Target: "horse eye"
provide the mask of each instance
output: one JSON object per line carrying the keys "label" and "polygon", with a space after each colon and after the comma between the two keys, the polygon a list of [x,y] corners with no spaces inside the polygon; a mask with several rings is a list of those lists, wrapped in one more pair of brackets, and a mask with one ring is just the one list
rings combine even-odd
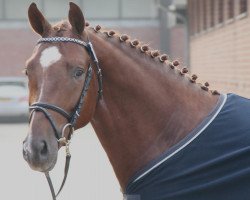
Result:
{"label": "horse eye", "polygon": [[77,69],[75,72],[74,77],[76,78],[80,77],[84,74],[84,70],[82,69]]}

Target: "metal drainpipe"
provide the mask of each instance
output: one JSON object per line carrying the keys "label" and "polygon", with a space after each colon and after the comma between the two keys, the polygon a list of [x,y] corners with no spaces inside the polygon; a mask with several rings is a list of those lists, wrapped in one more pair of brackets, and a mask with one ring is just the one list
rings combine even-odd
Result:
{"label": "metal drainpipe", "polygon": [[2,11],[1,9],[2,13],[2,16],[1,16],[3,20],[6,20],[7,19],[6,12],[6,4],[5,0],[3,0],[2,3]]}
{"label": "metal drainpipe", "polygon": [[169,20],[168,13],[167,13],[162,9],[160,9],[158,5],[162,5],[162,4],[167,7],[172,4],[172,0],[164,1],[166,0],[155,0],[156,8],[158,8],[159,16],[160,35],[160,47],[161,51],[165,52],[170,54],[171,53],[170,44],[170,39]]}
{"label": "metal drainpipe", "polygon": [[[184,38],[185,36],[184,42],[184,46],[185,52],[184,57],[184,61],[187,66],[190,66],[189,53],[189,34],[188,25],[188,21],[186,17],[180,14],[175,12],[168,9],[168,7],[170,4],[166,7],[162,5],[160,0],[156,0],[156,6],[158,9],[164,11],[162,12],[173,14],[179,19],[183,22],[184,26]],[[170,44],[169,40],[168,42],[167,40],[168,45]],[[170,50],[169,48],[168,46],[168,50]],[[168,25],[168,22],[167,23]],[[190,67],[189,68],[190,70]]]}

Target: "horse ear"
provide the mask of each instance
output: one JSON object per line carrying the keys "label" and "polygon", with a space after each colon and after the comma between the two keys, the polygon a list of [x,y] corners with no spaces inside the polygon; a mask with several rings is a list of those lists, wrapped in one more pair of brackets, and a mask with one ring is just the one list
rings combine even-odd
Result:
{"label": "horse ear", "polygon": [[81,10],[75,3],[71,2],[69,4],[70,7],[68,17],[70,23],[72,27],[72,29],[76,34],[81,35],[84,29],[85,25],[85,20],[83,14]]}
{"label": "horse ear", "polygon": [[42,36],[46,35],[51,27],[51,26],[47,20],[45,18],[41,12],[40,12],[35,3],[31,3],[28,10],[28,15],[29,21],[34,31],[36,32]]}

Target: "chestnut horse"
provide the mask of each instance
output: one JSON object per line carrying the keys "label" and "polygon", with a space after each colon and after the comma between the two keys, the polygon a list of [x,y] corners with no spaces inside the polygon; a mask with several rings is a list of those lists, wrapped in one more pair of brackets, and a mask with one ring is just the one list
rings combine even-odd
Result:
{"label": "chestnut horse", "polygon": [[[150,199],[165,199],[169,196],[160,197],[160,193],[154,192],[143,196],[139,191],[148,186],[143,185],[143,177],[153,175],[166,159],[164,155],[174,147],[190,137],[190,133],[202,124],[207,117],[218,107],[222,95],[215,91],[209,91],[207,82],[204,86],[196,83],[197,75],[189,76],[186,68],[180,69],[178,61],[170,62],[166,55],[159,55],[158,51],[151,50],[148,46],[140,44],[139,40],[130,40],[127,35],[120,35],[112,31],[102,30],[100,26],[90,27],[85,21],[81,9],[71,2],[67,21],[63,21],[54,25],[49,23],[33,3],[29,6],[28,14],[30,23],[34,31],[43,37],[35,48],[31,57],[27,62],[26,71],[29,81],[29,102],[32,110],[29,133],[25,140],[23,149],[24,157],[32,169],[43,172],[52,170],[57,160],[58,149],[65,144],[61,142],[63,136],[68,139],[73,129],[67,129],[68,122],[67,113],[75,114],[74,128],[79,129],[90,122],[94,129],[111,163],[121,187],[127,198]],[[138,193],[135,191],[129,192],[127,186],[132,182],[137,184]],[[84,105],[77,112],[75,107],[79,105],[79,97]],[[192,142],[190,141],[183,147],[178,149],[174,154],[178,155],[180,150]],[[153,162],[152,168],[143,169]],[[175,199],[190,199],[180,196]],[[190,194],[194,194],[198,191],[193,189]],[[149,186],[158,180],[148,182]],[[130,196],[130,192],[138,195],[139,196]],[[171,184],[166,187],[171,189]],[[93,44],[91,48],[89,42]]]}

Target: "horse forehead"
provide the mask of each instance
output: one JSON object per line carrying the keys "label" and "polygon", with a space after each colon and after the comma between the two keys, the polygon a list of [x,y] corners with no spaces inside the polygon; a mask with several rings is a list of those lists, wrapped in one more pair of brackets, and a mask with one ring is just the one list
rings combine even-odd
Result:
{"label": "horse forehead", "polygon": [[43,68],[47,68],[51,66],[53,64],[57,62],[61,59],[62,55],[60,52],[58,47],[56,46],[52,46],[45,48],[41,53],[40,59],[40,63]]}

